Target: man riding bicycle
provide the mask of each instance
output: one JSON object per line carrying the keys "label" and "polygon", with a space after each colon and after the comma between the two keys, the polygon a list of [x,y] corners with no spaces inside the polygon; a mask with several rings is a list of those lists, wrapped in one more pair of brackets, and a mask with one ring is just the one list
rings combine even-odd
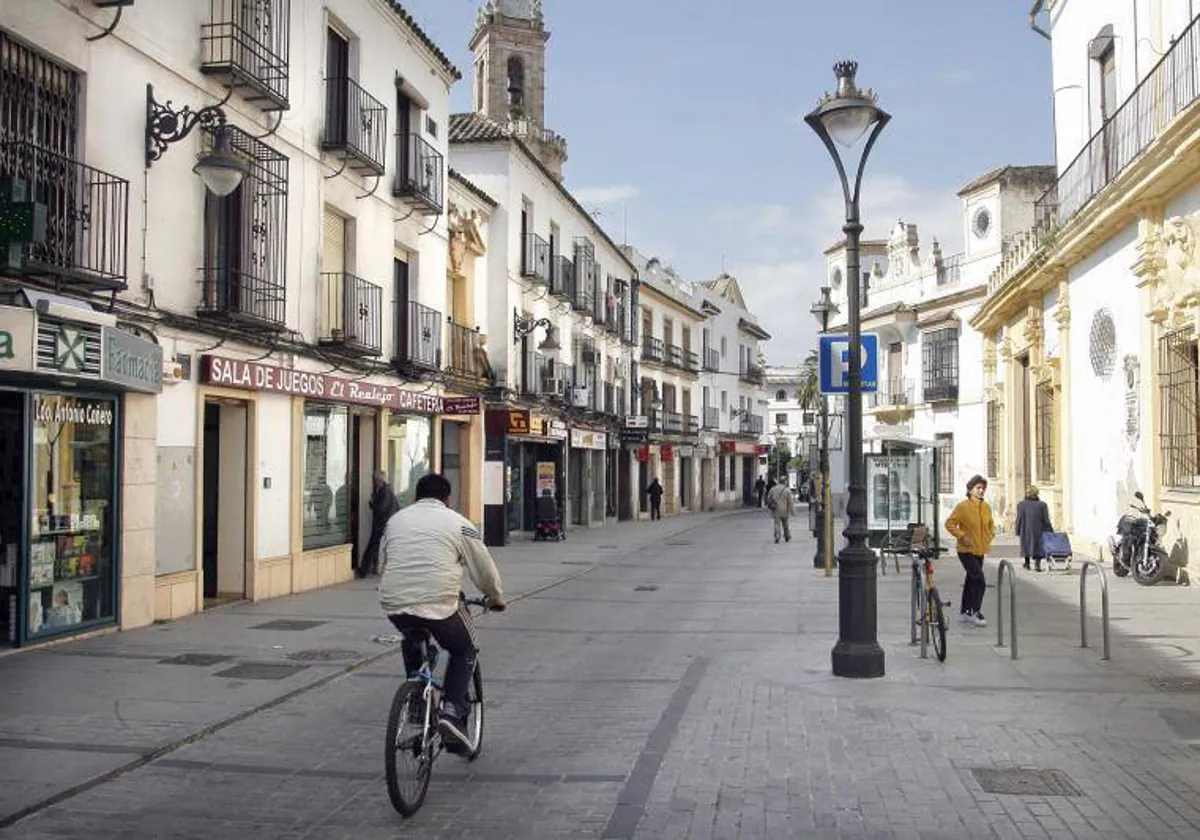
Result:
{"label": "man riding bicycle", "polygon": [[417,482],[414,503],[391,517],[381,541],[379,559],[382,569],[379,590],[382,609],[403,637],[401,648],[407,673],[411,675],[422,667],[426,634],[430,634],[449,656],[445,675],[443,707],[438,720],[439,731],[465,747],[470,745],[466,720],[470,710],[468,691],[478,652],[475,629],[469,613],[460,602],[463,566],[494,610],[504,606],[500,575],[474,524],[448,507],[452,487],[444,476],[431,472]]}

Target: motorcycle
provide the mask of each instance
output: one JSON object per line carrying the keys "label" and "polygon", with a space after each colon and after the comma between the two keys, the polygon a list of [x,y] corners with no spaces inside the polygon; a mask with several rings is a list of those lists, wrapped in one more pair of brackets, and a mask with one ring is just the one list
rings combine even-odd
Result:
{"label": "motorcycle", "polygon": [[1130,505],[1139,515],[1126,514],[1122,516],[1117,525],[1117,534],[1110,538],[1109,545],[1113,560],[1113,572],[1121,578],[1131,574],[1139,584],[1148,586],[1157,584],[1165,575],[1169,561],[1169,554],[1159,543],[1161,530],[1165,529],[1171,512],[1155,514],[1145,504],[1143,493],[1139,491],[1134,494],[1139,503]]}

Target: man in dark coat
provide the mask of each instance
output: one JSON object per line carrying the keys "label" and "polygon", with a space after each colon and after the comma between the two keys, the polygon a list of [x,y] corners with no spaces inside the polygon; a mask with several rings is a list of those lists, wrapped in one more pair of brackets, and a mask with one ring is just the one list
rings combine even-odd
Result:
{"label": "man in dark coat", "polygon": [[1025,499],[1018,504],[1014,529],[1020,540],[1021,553],[1024,557],[1024,568],[1028,570],[1032,559],[1035,563],[1035,571],[1042,572],[1042,560],[1044,556],[1042,537],[1044,533],[1053,531],[1047,504],[1039,498],[1038,488],[1032,485],[1028,487]]}
{"label": "man in dark coat", "polygon": [[646,491],[649,499],[651,516],[651,520],[661,519],[661,505],[664,489],[658,479],[655,476]]}
{"label": "man in dark coat", "polygon": [[356,574],[359,578],[378,573],[379,547],[389,519],[399,510],[399,504],[384,472],[376,471],[373,477],[373,491],[369,506],[372,513],[372,527],[368,543],[362,555]]}
{"label": "man in dark coat", "polygon": [[755,482],[754,488],[757,498],[757,506],[761,508],[763,505],[764,496],[766,491],[766,484],[762,476],[760,475]]}

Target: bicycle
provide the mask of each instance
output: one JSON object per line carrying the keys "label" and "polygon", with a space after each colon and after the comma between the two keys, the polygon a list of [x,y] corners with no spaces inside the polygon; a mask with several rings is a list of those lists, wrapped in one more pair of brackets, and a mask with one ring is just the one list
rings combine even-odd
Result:
{"label": "bicycle", "polygon": [[[385,740],[385,766],[388,794],[394,808],[405,818],[412,816],[423,804],[431,778],[433,763],[442,750],[447,748],[437,728],[437,714],[442,702],[443,682],[435,672],[441,651],[428,631],[424,637],[425,651],[424,662],[418,671],[407,678],[396,691],[388,717]],[[481,670],[477,659],[468,690],[470,709],[467,719],[471,745],[459,753],[472,762],[481,754],[484,719],[484,708]],[[459,597],[467,607],[480,606],[484,612],[503,610],[488,603],[486,599]],[[411,759],[415,766],[408,770],[399,766],[403,759]],[[411,782],[411,787],[402,789],[402,783]]]}
{"label": "bicycle", "polygon": [[933,558],[946,552],[946,548],[925,546],[912,548],[909,553],[912,558],[912,596],[916,605],[917,622],[921,627],[923,644],[926,632],[931,633],[936,656],[939,662],[944,662],[947,654],[947,624],[943,608],[950,605],[950,601],[943,602],[934,583],[933,566]]}

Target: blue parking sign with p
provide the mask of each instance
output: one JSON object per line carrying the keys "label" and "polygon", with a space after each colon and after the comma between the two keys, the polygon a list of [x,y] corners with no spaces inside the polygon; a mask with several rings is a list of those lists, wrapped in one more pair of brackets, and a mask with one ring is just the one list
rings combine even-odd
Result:
{"label": "blue parking sign with p", "polygon": [[[849,394],[849,356],[850,341],[848,336],[842,335],[819,336],[819,387],[822,394]],[[861,391],[866,394],[877,390],[879,350],[878,336],[874,334],[862,334],[860,338],[861,354]]]}

